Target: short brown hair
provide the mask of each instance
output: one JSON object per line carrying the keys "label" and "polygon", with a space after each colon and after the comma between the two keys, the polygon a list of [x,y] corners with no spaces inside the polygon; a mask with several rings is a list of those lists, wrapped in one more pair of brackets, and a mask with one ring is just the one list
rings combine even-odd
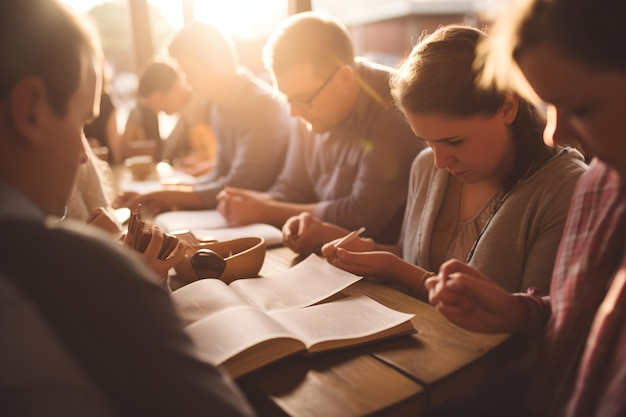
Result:
{"label": "short brown hair", "polygon": [[82,57],[85,51],[99,55],[98,40],[92,27],[69,11],[66,7],[52,0],[1,0],[0,5],[0,99],[6,98],[17,81],[25,76],[34,76],[43,80],[47,91],[47,97],[53,109],[61,116],[65,115],[70,97],[77,91],[79,83]]}
{"label": "short brown hair", "polygon": [[354,49],[346,28],[337,21],[320,13],[312,12],[304,12],[292,16],[276,27],[263,49],[263,59],[266,68],[275,74],[283,73],[296,65],[308,63],[312,64],[315,75],[327,74],[337,67],[344,64],[354,64]]}
{"label": "short brown hair", "polygon": [[188,24],[175,34],[169,43],[168,48],[169,55],[176,59],[182,55],[193,56],[200,60],[205,65],[218,66],[229,69],[236,70],[239,64],[239,58],[233,40],[214,26],[203,22],[193,22]]}
{"label": "short brown hair", "polygon": [[168,62],[159,60],[153,60],[147,63],[140,74],[137,93],[141,97],[147,97],[156,92],[165,93],[173,86],[176,81],[180,79],[180,75],[177,69],[173,65]]}

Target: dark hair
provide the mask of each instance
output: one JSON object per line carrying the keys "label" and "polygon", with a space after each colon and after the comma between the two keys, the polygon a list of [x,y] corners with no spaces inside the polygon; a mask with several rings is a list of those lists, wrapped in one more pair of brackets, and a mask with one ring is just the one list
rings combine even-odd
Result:
{"label": "dark hair", "polygon": [[345,64],[354,64],[354,49],[346,28],[334,19],[316,12],[305,12],[291,16],[276,27],[263,48],[263,59],[266,68],[276,74],[283,73],[300,64],[312,64],[315,76],[325,76],[339,66]]}
{"label": "dark hair", "polygon": [[96,55],[99,50],[93,30],[75,16],[65,7],[52,0],[1,0],[0,5],[0,98],[6,98],[17,81],[25,76],[35,76],[43,81],[47,91],[47,98],[58,115],[64,116],[67,110],[68,102],[78,88],[81,68],[81,60],[86,50]]}
{"label": "dark hair", "polygon": [[140,97],[147,97],[156,92],[164,93],[168,91],[180,77],[179,73],[175,67],[168,63],[163,61],[151,61],[145,66],[140,75],[137,92]]}
{"label": "dark hair", "polygon": [[[449,25],[440,28],[428,36],[423,35],[419,42],[391,80],[391,92],[398,107],[405,113],[438,113],[455,118],[467,118],[479,115],[494,116],[505,102],[507,92],[498,89],[493,85],[482,87],[476,83],[482,69],[474,65],[477,44],[486,36],[481,30],[463,26]],[[536,158],[548,150],[543,141],[543,132],[545,125],[545,118],[542,112],[525,99],[520,98],[517,115],[511,126],[516,158],[515,165],[502,187],[506,190],[513,186]]]}
{"label": "dark hair", "polygon": [[513,47],[514,56],[518,57],[523,49],[548,41],[554,42],[564,53],[584,63],[590,67],[620,70],[626,70],[626,49],[623,44],[626,39],[626,26],[623,21],[626,16],[626,1],[622,0],[535,0],[526,11],[517,24],[517,43]]}
{"label": "dark hair", "polygon": [[237,51],[232,40],[214,26],[206,23],[197,22],[193,22],[188,24],[175,34],[168,46],[169,55],[175,58],[183,56],[191,56],[201,61],[203,65],[223,68],[235,71],[239,64]]}

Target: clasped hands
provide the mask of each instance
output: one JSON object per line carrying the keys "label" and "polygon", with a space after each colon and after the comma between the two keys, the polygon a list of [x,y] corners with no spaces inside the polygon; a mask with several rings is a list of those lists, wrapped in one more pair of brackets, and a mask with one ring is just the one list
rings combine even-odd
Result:
{"label": "clasped hands", "polygon": [[229,226],[234,227],[260,222],[262,222],[264,212],[269,205],[274,200],[268,193],[252,190],[230,187],[226,187],[218,193],[217,198],[218,202],[217,209],[222,215]]}

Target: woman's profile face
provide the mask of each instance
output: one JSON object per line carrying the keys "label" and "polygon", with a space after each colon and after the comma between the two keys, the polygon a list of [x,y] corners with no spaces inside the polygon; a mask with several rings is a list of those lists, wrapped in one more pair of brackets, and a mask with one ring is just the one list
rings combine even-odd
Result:
{"label": "woman's profile face", "polygon": [[416,136],[423,141],[433,150],[435,163],[437,168],[446,170],[466,183],[475,183],[487,181],[500,185],[513,168],[515,159],[514,143],[504,112],[500,111],[493,116],[480,115],[465,119],[451,118],[438,113],[405,114]]}
{"label": "woman's profile face", "polygon": [[597,70],[584,65],[578,60],[565,56],[554,44],[546,43],[525,50],[519,58],[518,63],[527,80],[542,100],[553,105],[556,110],[556,125],[553,135],[554,143],[565,144],[577,140],[584,149],[620,171],[622,178],[626,178],[626,71]]}

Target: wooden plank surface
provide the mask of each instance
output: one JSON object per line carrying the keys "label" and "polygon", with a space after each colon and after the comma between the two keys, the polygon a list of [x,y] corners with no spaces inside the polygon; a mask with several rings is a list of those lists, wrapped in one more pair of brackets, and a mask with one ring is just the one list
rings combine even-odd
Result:
{"label": "wooden plank surface", "polygon": [[[312,358],[292,358],[287,366],[282,362],[263,370],[247,380],[248,388],[253,390],[259,388],[266,400],[284,412],[294,416],[355,415],[367,415],[371,414],[390,415],[406,406],[411,410],[410,415],[421,415],[428,407],[435,407],[468,395],[474,385],[488,374],[492,366],[492,351],[508,339],[510,335],[487,335],[469,332],[454,325],[438,313],[434,307],[393,289],[365,279],[343,291],[350,294],[363,293],[394,309],[416,315],[413,322],[418,332],[413,335],[382,342],[341,353],[343,360],[348,356],[347,362],[339,361],[337,353],[330,353],[324,359]],[[276,273],[297,263],[300,259],[286,247],[269,249],[260,275]],[[329,408],[309,407],[307,401],[324,402]],[[372,403],[358,403],[362,397],[367,397]],[[301,377],[294,380],[292,372],[300,373]],[[354,386],[344,386],[349,379]],[[275,377],[279,382],[267,383]]]}
{"label": "wooden plank surface", "polygon": [[238,382],[261,416],[278,416],[283,415],[303,417],[343,417],[373,415],[388,416],[415,415],[422,416],[426,409],[426,399],[423,387],[419,384],[359,349],[350,349],[309,357],[293,357],[274,364],[241,378]]}

